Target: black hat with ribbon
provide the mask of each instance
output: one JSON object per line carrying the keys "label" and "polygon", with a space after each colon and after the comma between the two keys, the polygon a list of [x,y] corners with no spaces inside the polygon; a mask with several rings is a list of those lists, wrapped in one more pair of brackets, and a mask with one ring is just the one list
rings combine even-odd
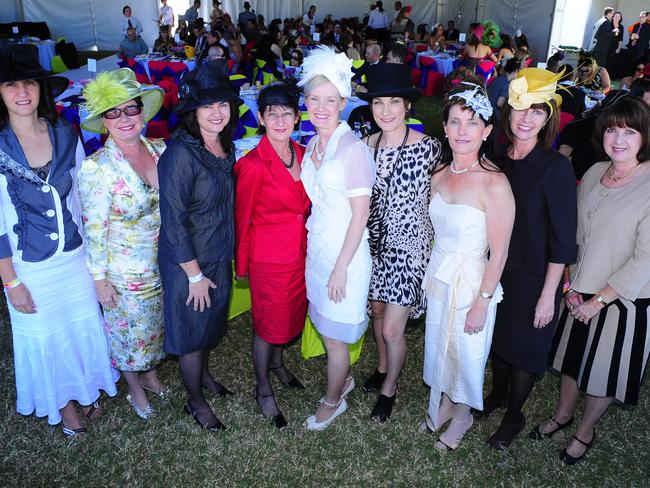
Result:
{"label": "black hat with ribbon", "polygon": [[374,98],[383,97],[400,97],[413,102],[419,98],[421,94],[420,91],[412,86],[411,77],[411,69],[406,65],[394,63],[380,63],[369,66],[366,72],[367,82],[367,93],[357,93],[358,98],[369,101]]}
{"label": "black hat with ribbon", "polygon": [[180,81],[178,90],[180,102],[176,109],[176,113],[180,115],[205,105],[209,105],[218,102],[233,101],[240,102],[239,97],[232,87],[228,73],[228,68],[226,60],[219,60],[209,61],[198,66],[193,70],[185,75]]}
{"label": "black hat with ribbon", "polygon": [[42,68],[39,62],[38,48],[30,44],[12,44],[0,48],[0,83],[27,80],[43,80],[50,86],[52,94],[54,98],[61,94],[69,85],[69,79],[59,76],[51,76],[51,73]]}

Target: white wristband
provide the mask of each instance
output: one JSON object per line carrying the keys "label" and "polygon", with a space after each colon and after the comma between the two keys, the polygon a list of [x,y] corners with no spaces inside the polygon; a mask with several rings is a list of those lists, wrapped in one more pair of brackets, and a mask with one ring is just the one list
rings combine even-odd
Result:
{"label": "white wristband", "polygon": [[188,280],[190,284],[194,284],[200,282],[204,277],[204,276],[200,271],[199,274],[198,274],[194,276],[188,276]]}

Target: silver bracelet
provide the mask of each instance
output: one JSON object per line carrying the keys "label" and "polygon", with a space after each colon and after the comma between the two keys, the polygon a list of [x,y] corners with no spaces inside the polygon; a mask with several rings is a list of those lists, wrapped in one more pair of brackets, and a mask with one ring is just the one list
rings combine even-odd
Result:
{"label": "silver bracelet", "polygon": [[200,273],[194,276],[188,276],[188,280],[190,284],[195,284],[201,281],[204,277],[204,276],[201,271]]}

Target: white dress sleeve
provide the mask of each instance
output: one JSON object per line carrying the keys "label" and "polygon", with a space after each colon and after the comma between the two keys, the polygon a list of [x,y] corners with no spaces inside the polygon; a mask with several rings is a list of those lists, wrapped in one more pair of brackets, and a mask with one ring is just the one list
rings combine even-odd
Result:
{"label": "white dress sleeve", "polygon": [[348,198],[371,195],[376,175],[376,165],[365,142],[357,141],[348,151],[343,162],[346,189]]}

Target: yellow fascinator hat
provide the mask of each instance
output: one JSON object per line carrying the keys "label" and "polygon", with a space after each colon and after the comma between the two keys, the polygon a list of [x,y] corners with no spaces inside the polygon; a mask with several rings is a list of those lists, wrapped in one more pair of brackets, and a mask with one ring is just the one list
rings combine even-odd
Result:
{"label": "yellow fascinator hat", "polygon": [[102,120],[102,113],[121,104],[139,97],[143,105],[143,118],[146,123],[157,114],[163,104],[164,91],[159,86],[144,87],[136,80],[135,73],[126,67],[113,71],[99,73],[95,79],[86,85],[83,91],[83,96],[87,102],[80,109],[81,127],[87,131],[99,133],[107,133]]}
{"label": "yellow fascinator hat", "polygon": [[564,75],[564,69],[559,73],[554,73],[545,69],[537,68],[526,68],[519,71],[517,78],[511,81],[509,85],[509,92],[508,103],[514,110],[524,110],[529,108],[535,104],[546,103],[550,108],[552,114],[553,108],[549,100],[555,100],[557,106],[560,106],[562,99],[560,95],[556,93],[558,80]]}

